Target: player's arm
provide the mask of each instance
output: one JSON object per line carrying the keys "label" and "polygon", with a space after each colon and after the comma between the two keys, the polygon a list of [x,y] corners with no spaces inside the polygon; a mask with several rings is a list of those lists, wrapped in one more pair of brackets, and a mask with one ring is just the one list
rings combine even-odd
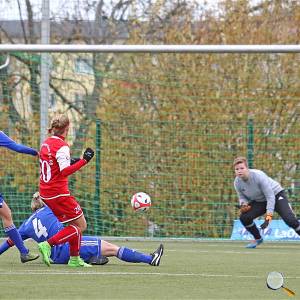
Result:
{"label": "player's arm", "polygon": [[259,176],[259,183],[261,190],[265,197],[267,201],[266,211],[270,214],[273,214],[275,206],[275,195],[272,189],[268,178],[266,174],[262,173]]}
{"label": "player's arm", "polygon": [[86,149],[83,155],[83,158],[78,160],[72,164],[72,162],[70,158],[70,151],[68,146],[63,146],[62,148],[57,151],[56,159],[57,159],[60,169],[62,175],[66,177],[69,176],[74,173],[80,169],[90,161],[94,155],[94,151],[90,148]]}
{"label": "player's arm", "polygon": [[87,164],[87,163],[84,159],[80,159],[80,160],[73,164],[61,170],[61,174],[66,177],[70,176],[71,175],[82,168],[83,166]]}
{"label": "player's arm", "polygon": [[9,149],[16,152],[21,153],[27,154],[35,156],[39,154],[38,153],[36,150],[21,144],[16,143],[15,141],[10,138],[4,133],[1,130],[0,132],[0,145]]}
{"label": "player's arm", "polygon": [[234,187],[238,196],[239,201],[239,205],[237,205],[237,208],[241,210],[240,211],[241,213],[245,213],[249,211],[251,209],[251,205],[249,205],[249,202],[244,195],[241,190],[239,186],[239,185],[235,179],[234,186]]}
{"label": "player's arm", "polygon": [[273,191],[269,182],[269,180],[266,174],[262,172],[259,176],[259,179],[258,177],[260,187],[267,201],[266,211],[265,220],[261,227],[263,229],[267,228],[272,220],[274,210],[275,206],[275,195]]}
{"label": "player's arm", "polygon": [[81,158],[71,158],[70,161],[70,165],[72,165],[79,161]]}
{"label": "player's arm", "polygon": [[234,187],[237,194],[239,200],[239,204],[240,206],[245,205],[247,205],[249,201],[247,200],[245,196],[241,190],[239,185],[237,181],[235,179],[234,183]]}

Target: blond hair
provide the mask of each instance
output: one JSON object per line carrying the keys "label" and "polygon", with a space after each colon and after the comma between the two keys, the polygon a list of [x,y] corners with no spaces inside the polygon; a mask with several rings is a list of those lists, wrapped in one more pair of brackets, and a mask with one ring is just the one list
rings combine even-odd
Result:
{"label": "blond hair", "polygon": [[246,158],[241,156],[242,157],[238,157],[234,159],[233,166],[235,167],[236,165],[241,163],[245,164],[245,165],[248,169],[248,162]]}
{"label": "blond hair", "polygon": [[39,192],[36,192],[35,194],[34,192],[31,203],[31,207],[32,211],[34,211],[38,210],[38,209],[43,207],[45,205],[40,196]]}
{"label": "blond hair", "polygon": [[62,135],[64,132],[67,126],[69,126],[70,122],[68,116],[63,114],[59,114],[59,115],[54,116],[52,120],[51,121],[49,129],[48,127],[48,132],[49,134],[58,135]]}

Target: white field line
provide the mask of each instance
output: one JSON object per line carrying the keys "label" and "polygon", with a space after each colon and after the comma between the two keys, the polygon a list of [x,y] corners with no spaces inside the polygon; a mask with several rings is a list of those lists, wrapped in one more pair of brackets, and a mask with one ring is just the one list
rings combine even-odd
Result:
{"label": "white field line", "polygon": [[[285,255],[290,254],[290,252],[286,252],[282,251],[278,252],[270,252],[269,249],[256,249],[241,251],[227,250],[229,251],[215,250],[200,250],[202,249],[196,250],[182,250],[168,249],[166,250],[165,248],[165,251],[171,252],[175,252],[194,253],[208,253],[227,254],[247,254],[245,255],[254,254],[258,254],[265,255],[266,253],[271,254],[280,255],[284,254]],[[168,254],[163,254],[166,255]]]}
{"label": "white field line", "polygon": [[[286,255],[291,253],[282,251],[278,252],[273,252],[275,251],[270,252],[270,249],[266,248],[266,249],[261,248],[261,246],[257,249],[236,251],[234,250],[212,250],[214,249],[206,250],[201,250],[201,248],[198,249],[200,250],[177,249],[171,249],[165,248],[164,256],[167,256],[167,252],[191,253],[193,254],[202,253],[207,253],[226,254],[238,254],[247,255],[252,254],[265,255],[266,253],[274,255]],[[147,253],[148,250],[139,248],[135,250],[142,252]],[[300,246],[299,249],[300,251]],[[286,248],[281,248],[284,249]]]}
{"label": "white field line", "polygon": [[[0,276],[6,276],[10,275],[14,276],[19,275],[48,275],[46,276],[55,275],[79,275],[92,276],[96,275],[105,276],[129,276],[127,275],[136,276],[157,276],[178,277],[205,277],[209,278],[213,277],[234,278],[265,278],[264,276],[250,275],[243,275],[221,274],[191,273],[167,273],[151,272],[147,273],[137,272],[89,272],[55,271],[50,271],[46,272],[44,271],[30,270],[25,271],[11,272],[0,272]],[[285,277],[285,279],[300,279],[300,276],[295,276],[293,277]]]}

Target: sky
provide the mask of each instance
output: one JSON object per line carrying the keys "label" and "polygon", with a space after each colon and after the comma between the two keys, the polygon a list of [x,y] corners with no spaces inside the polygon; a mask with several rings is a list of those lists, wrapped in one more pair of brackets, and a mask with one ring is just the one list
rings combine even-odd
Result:
{"label": "sky", "polygon": [[[94,9],[92,9],[93,5],[99,1],[97,0],[48,0],[50,7],[50,18],[53,20],[54,16],[57,21],[66,19],[74,19],[89,20],[94,19]],[[19,6],[20,5],[21,9],[22,19],[27,19],[27,16],[25,2],[24,0],[0,0],[0,20],[21,20]],[[209,9],[215,11],[217,10],[218,4],[221,0],[197,0],[198,3],[201,10],[205,9]],[[42,13],[41,12],[43,0],[30,0],[33,5],[33,14],[35,20],[41,20]],[[120,0],[104,0],[104,10],[110,11],[110,9],[114,3],[118,2]],[[256,5],[264,0],[250,0],[253,5]],[[89,10],[87,9],[88,5],[91,6]]]}
{"label": "sky", "polygon": [[[50,6],[50,17],[56,16],[56,19],[63,19],[67,16],[69,18],[75,14],[78,19],[79,14],[83,19],[90,19],[93,14],[85,9],[88,3],[92,4],[98,1],[92,0],[49,0]],[[18,3],[19,1],[22,13],[22,19],[26,19],[27,17],[24,0],[0,0],[0,20],[17,20],[21,19],[20,16]],[[42,0],[31,0],[31,3],[33,3],[33,13],[35,19],[40,20],[41,16]],[[213,9],[217,7],[218,0],[198,0],[198,2],[201,6]],[[106,7],[105,9],[109,9],[111,2],[115,3],[118,0],[104,0]]]}

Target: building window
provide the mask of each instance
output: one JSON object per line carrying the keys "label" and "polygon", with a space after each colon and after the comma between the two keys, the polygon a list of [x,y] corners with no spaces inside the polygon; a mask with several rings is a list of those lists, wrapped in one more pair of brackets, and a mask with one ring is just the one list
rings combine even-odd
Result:
{"label": "building window", "polygon": [[77,58],[75,62],[75,72],[77,73],[93,75],[94,74],[92,66],[92,61],[91,59],[87,59]]}

